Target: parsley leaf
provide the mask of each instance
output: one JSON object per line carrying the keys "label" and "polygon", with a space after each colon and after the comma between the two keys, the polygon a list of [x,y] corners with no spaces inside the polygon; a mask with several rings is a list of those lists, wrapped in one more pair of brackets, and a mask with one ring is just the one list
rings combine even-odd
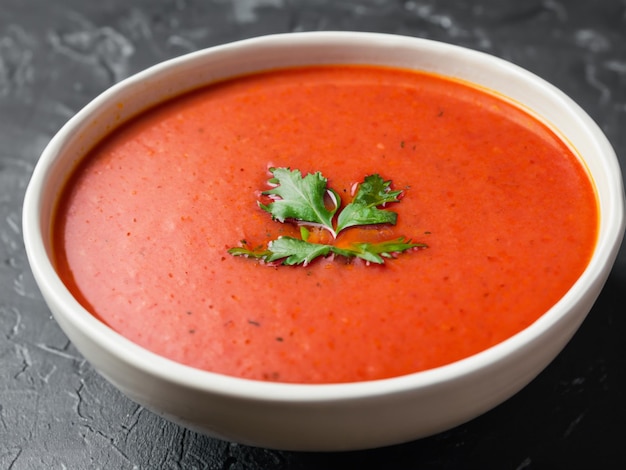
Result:
{"label": "parsley leaf", "polygon": [[403,237],[377,243],[353,243],[349,248],[337,248],[332,251],[347,257],[352,256],[357,257],[369,262],[380,264],[384,264],[384,258],[395,258],[397,254],[407,251],[414,248],[424,248],[428,245],[421,243],[414,243],[410,240]]}
{"label": "parsley leaf", "polygon": [[322,256],[337,255],[349,258],[360,258],[369,263],[383,264],[386,259],[395,258],[398,254],[412,249],[425,248],[425,244],[415,243],[404,237],[376,243],[360,242],[341,247],[331,244],[309,242],[310,232],[305,225],[320,227],[329,231],[335,239],[337,234],[347,228],[361,225],[388,224],[395,225],[397,221],[397,214],[390,210],[380,209],[388,203],[398,202],[402,191],[391,190],[391,181],[386,181],[378,174],[368,176],[360,183],[352,200],[339,214],[335,226],[333,220],[341,204],[341,200],[337,192],[327,187],[327,179],[319,172],[302,176],[300,171],[287,168],[270,168],[272,176],[267,182],[275,187],[262,193],[273,201],[267,204],[258,203],[260,208],[270,213],[273,219],[282,223],[291,219],[300,225],[300,239],[287,236],[279,237],[269,242],[266,247],[248,248],[246,241],[242,242],[242,246],[229,249],[229,254],[257,259],[269,264],[306,265],[316,258]]}
{"label": "parsley leaf", "polygon": [[282,264],[289,265],[302,264],[307,265],[316,257],[328,255],[332,247],[329,245],[312,243],[294,238],[290,237],[280,237],[268,244],[268,250],[271,254],[267,259],[268,262],[282,260]]}
{"label": "parsley leaf", "polygon": [[[308,174],[303,178],[299,170],[291,170],[287,168],[270,168],[273,177],[267,182],[277,186],[272,189],[263,192],[263,194],[271,197],[274,201],[266,205],[259,203],[260,207],[270,213],[273,219],[283,222],[287,219],[291,219],[323,227],[336,237],[336,232],[333,227],[332,219],[339,206],[340,199],[336,192],[327,188],[327,179],[319,172]],[[331,209],[327,209],[325,202],[325,195],[329,196],[335,206]]]}
{"label": "parsley leaf", "polygon": [[391,181],[384,181],[377,173],[366,177],[363,182],[359,186],[353,201],[344,208],[339,215],[337,222],[337,233],[346,228],[358,225],[366,225],[386,223],[395,225],[397,218],[397,214],[393,211],[378,209],[378,206],[383,206],[387,203],[393,202],[397,202],[402,191],[391,191],[390,188]]}
{"label": "parsley leaf", "polygon": [[266,249],[252,250],[242,247],[231,248],[228,253],[238,256],[245,256],[259,259],[267,263],[276,264],[293,265],[302,264],[306,266],[315,258],[332,254],[340,255],[349,258],[357,257],[369,262],[383,265],[384,259],[394,258],[397,254],[415,248],[422,248],[427,246],[421,243],[414,243],[402,237],[392,240],[376,243],[354,243],[348,247],[339,248],[333,245],[313,243],[291,237],[284,236],[270,242]]}

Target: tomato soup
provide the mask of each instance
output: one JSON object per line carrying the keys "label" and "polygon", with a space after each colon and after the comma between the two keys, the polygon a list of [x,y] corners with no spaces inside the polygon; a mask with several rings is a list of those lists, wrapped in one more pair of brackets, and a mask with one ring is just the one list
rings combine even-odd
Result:
{"label": "tomato soup", "polygon": [[[293,383],[338,383],[387,378],[441,366],[487,349],[530,325],[564,295],[582,273],[591,256],[597,237],[598,211],[593,183],[576,155],[558,135],[515,104],[488,91],[439,76],[405,70],[363,66],[319,66],[277,70],[231,79],[172,99],[143,113],[107,136],[87,154],[66,185],[56,213],[53,237],[57,268],[69,289],[92,314],[133,342],[169,359],[197,368],[238,377]],[[320,171],[347,205],[354,187],[367,175],[378,174],[403,194],[401,200],[386,206],[397,213],[397,223],[348,228],[341,237],[372,242],[403,236],[428,247],[403,253],[381,265],[337,256],[321,257],[306,265],[278,266],[228,253],[234,246],[262,246],[282,235],[299,236],[298,226],[273,219],[257,202],[267,188],[269,167],[297,168],[304,175]]]}

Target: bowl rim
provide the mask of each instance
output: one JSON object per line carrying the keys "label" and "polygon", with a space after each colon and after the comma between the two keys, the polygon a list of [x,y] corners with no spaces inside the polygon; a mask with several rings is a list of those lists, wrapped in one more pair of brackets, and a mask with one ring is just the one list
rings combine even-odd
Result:
{"label": "bowl rim", "polygon": [[[460,46],[422,38],[383,33],[337,31],[270,34],[210,47],[161,62],[122,80],[94,98],[63,126],[46,147],[36,165],[25,194],[23,209],[23,235],[28,259],[35,278],[47,300],[63,309],[63,316],[102,348],[133,367],[163,380],[203,392],[270,402],[317,402],[375,397],[419,389],[429,389],[473,374],[489,367],[510,355],[530,346],[555,324],[563,320],[581,300],[591,285],[604,282],[617,253],[624,230],[624,191],[618,160],[610,144],[598,126],[577,104],[556,87],[529,71],[498,57]],[[41,208],[48,180],[58,152],[75,134],[77,126],[124,90],[131,89],[148,77],[165,76],[183,64],[201,60],[218,53],[237,54],[238,50],[253,47],[280,47],[287,44],[292,47],[313,43],[322,44],[401,44],[438,50],[443,53],[462,54],[481,64],[504,69],[542,88],[565,106],[587,126],[606,157],[602,160],[609,176],[611,213],[600,213],[601,220],[610,223],[599,236],[592,258],[581,276],[563,297],[538,319],[522,331],[483,351],[455,362],[432,369],[395,377],[361,382],[312,384],[268,382],[229,376],[193,368],[158,355],[133,343],[97,319],[79,304],[65,287],[55,270],[45,245],[46,227],[42,226]]]}

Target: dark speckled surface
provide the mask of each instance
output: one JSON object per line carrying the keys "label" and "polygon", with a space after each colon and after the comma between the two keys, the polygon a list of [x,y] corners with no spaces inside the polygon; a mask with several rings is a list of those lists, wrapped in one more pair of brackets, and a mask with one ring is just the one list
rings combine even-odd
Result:
{"label": "dark speckled surface", "polygon": [[167,422],[129,401],[93,371],[69,342],[50,315],[35,284],[25,257],[21,233],[21,208],[24,190],[40,153],[54,133],[81,107],[110,85],[158,61],[211,45],[268,33],[314,30],[355,30],[388,32],[431,38],[485,51],[512,61],[551,81],[577,101],[602,127],[626,167],[626,0],[479,0],[402,1],[290,0],[172,0],[166,1],[0,0],[0,469],[265,469],[404,468],[425,469],[626,469],[626,255],[623,249],[601,296],[579,332],[564,351],[535,381],[506,403],[465,425],[426,439],[389,448],[337,454],[294,453],[252,448],[210,439]]}

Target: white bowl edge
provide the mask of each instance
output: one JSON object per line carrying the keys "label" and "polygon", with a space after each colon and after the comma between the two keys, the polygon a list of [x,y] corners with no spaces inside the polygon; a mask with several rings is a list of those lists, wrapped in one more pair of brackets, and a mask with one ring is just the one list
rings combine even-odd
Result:
{"label": "white bowl edge", "polygon": [[[210,392],[232,400],[254,399],[268,404],[329,403],[341,402],[343,407],[351,400],[375,400],[392,395],[403,396],[416,388],[439,391],[439,385],[451,379],[460,380],[483,370],[488,371],[504,357],[530,351],[529,346],[548,329],[553,328],[558,339],[553,348],[540,359],[546,366],[574,333],[593,304],[609,273],[606,267],[614,262],[624,231],[624,191],[618,161],[610,144],[593,120],[576,104],[559,90],[538,77],[512,64],[482,53],[422,39],[372,33],[327,32],[323,33],[294,33],[287,35],[292,50],[287,54],[284,48],[285,34],[241,41],[190,54],[150,68],[116,85],[95,99],[68,122],[46,148],[34,172],[25,197],[23,222],[26,250],[37,282],[60,325],[97,369],[115,383],[119,378],[108,368],[117,360],[152,377],[200,392]],[[146,108],[144,102],[147,96],[173,95],[177,93],[173,88],[167,91],[173,81],[183,80],[183,89],[193,88],[199,83],[254,71],[271,61],[280,67],[325,62],[332,52],[331,62],[347,62],[352,47],[360,47],[371,41],[373,45],[368,52],[353,58],[351,62],[392,65],[406,67],[416,66],[437,73],[456,76],[498,91],[517,101],[526,101],[530,86],[537,98],[530,104],[542,118],[562,130],[568,140],[583,155],[602,154],[608,157],[585,162],[594,176],[598,191],[601,214],[598,247],[586,271],[559,303],[524,331],[482,353],[440,368],[396,378],[360,383],[316,386],[258,382],[223,376],[186,367],[155,355],[133,344],[105,326],[82,308],[61,282],[48,258],[49,240],[41,234],[47,234],[56,194],[43,193],[40,189],[45,181],[63,178],[64,166],[76,164],[94,138]],[[482,412],[528,383],[540,371],[528,366],[534,371],[467,414],[457,424]],[[402,61],[404,47],[411,49],[417,45],[429,51],[415,57],[413,64]],[[110,108],[110,100],[123,103],[109,119],[95,118],[102,110]],[[101,348],[114,352],[106,364],[94,354]],[[488,64],[499,73],[478,74],[476,64]],[[72,148],[61,162],[53,162],[54,154]],[[571,112],[564,116],[547,103],[557,103]],[[244,50],[248,60],[232,59],[230,54]],[[441,57],[446,57],[456,65],[447,69]],[[361,437],[363,444],[356,447],[371,446],[371,438]],[[565,318],[573,314],[577,320],[566,325]],[[130,384],[117,384],[131,395]],[[593,284],[592,290],[583,293],[583,285]],[[155,83],[160,91],[149,91]],[[219,75],[212,71],[219,64]]]}

